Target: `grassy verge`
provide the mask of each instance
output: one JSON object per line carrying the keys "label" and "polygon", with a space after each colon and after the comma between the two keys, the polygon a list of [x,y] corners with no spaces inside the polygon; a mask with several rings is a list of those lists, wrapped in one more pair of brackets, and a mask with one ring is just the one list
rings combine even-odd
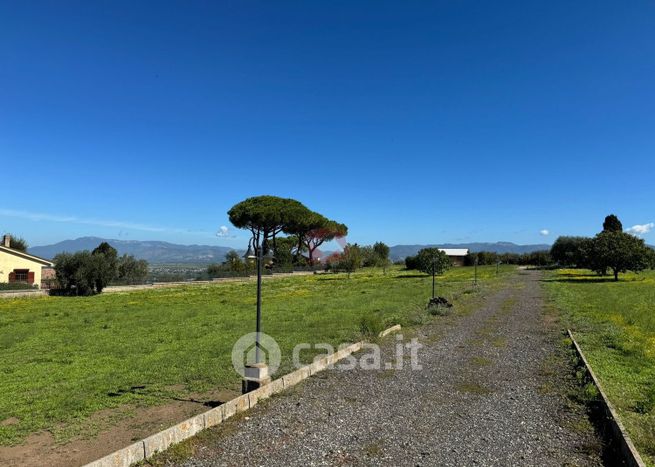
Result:
{"label": "grassy verge", "polygon": [[550,274],[547,280],[547,288],[554,303],[562,312],[567,325],[574,330],[575,336],[625,425],[629,433],[648,465],[655,465],[655,272],[625,275],[618,283],[595,276],[587,271],[561,270]]}
{"label": "grassy verge", "polygon": [[[44,429],[51,430],[58,440],[69,439],[90,415],[102,409],[135,405],[166,403],[171,398],[218,388],[237,389],[241,380],[231,365],[231,346],[241,336],[255,329],[255,283],[251,281],[108,294],[91,297],[48,297],[0,301],[0,348],[3,356],[0,365],[0,444],[9,445],[21,442],[28,434]],[[325,342],[333,345],[360,340],[363,332],[397,323],[409,327],[433,319],[424,310],[431,288],[431,279],[423,275],[392,268],[385,276],[381,270],[367,270],[351,275],[323,275],[282,278],[265,281],[263,287],[263,331],[277,339],[283,354],[281,373],[291,370],[291,350],[296,344]],[[460,304],[463,311],[472,299],[472,268],[455,268],[439,279],[438,293]],[[491,288],[514,270],[510,267],[503,268],[500,279],[495,277],[495,267],[485,267],[478,270],[483,285]]]}

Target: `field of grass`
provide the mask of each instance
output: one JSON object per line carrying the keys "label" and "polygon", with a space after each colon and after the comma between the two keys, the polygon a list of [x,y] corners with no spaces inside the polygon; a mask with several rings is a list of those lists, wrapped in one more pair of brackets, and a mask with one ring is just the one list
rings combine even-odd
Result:
{"label": "field of grass", "polygon": [[[231,347],[239,337],[255,329],[255,281],[249,281],[107,294],[91,297],[52,297],[0,300],[0,374],[0,445],[18,444],[29,434],[46,428],[59,440],[70,438],[83,421],[98,410],[134,404],[161,404],[173,397],[220,388],[239,389],[240,378],[231,365]],[[277,339],[283,353],[282,373],[291,368],[291,349],[299,342],[337,344],[361,339],[362,318],[381,327],[397,323],[411,326],[432,319],[424,309],[431,290],[431,278],[420,274],[393,269],[384,276],[381,270],[365,270],[348,277],[344,274],[290,277],[266,280],[263,286],[263,331]],[[439,279],[438,293],[454,300],[461,311],[474,297],[471,284],[472,268],[455,268]],[[515,269],[502,267],[500,279],[495,278],[495,267],[479,267],[479,275],[485,287],[493,287]]]}
{"label": "field of grass", "polygon": [[620,282],[615,283],[609,278],[601,278],[587,271],[561,270],[549,276],[547,287],[554,302],[562,312],[612,402],[615,406],[631,437],[648,465],[655,465],[655,272],[622,275]]}

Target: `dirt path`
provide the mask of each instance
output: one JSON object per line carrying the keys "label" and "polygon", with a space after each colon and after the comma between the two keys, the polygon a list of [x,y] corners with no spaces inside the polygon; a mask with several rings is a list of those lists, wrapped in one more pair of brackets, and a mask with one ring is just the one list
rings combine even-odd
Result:
{"label": "dirt path", "polygon": [[178,422],[207,411],[210,407],[238,396],[238,392],[217,390],[206,393],[190,395],[187,400],[173,400],[166,404],[156,406],[134,407],[128,406],[100,411],[88,418],[80,430],[81,434],[73,440],[65,443],[57,443],[52,433],[44,431],[30,435],[24,443],[14,446],[0,446],[0,466],[23,467],[67,467],[83,465],[165,429]]}
{"label": "dirt path", "polygon": [[[419,352],[420,372],[406,366],[401,370],[331,370],[311,378],[288,394],[272,399],[244,416],[207,431],[176,452],[193,453],[191,457],[175,457],[175,451],[158,461],[170,465],[202,466],[225,465],[572,465],[600,465],[600,444],[581,407],[568,401],[566,393],[570,380],[566,359],[562,351],[557,326],[547,322],[538,272],[521,272],[509,282],[508,287],[492,296],[474,313],[452,319],[447,327],[440,323],[422,328],[418,337],[424,346]],[[382,361],[393,361],[394,337],[385,341]]]}

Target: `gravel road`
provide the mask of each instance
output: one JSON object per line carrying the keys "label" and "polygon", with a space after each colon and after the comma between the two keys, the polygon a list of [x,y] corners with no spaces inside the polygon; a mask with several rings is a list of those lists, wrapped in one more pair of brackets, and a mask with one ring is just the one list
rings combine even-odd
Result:
{"label": "gravel road", "polygon": [[[329,370],[313,377],[286,394],[273,398],[247,414],[206,432],[192,443],[193,457],[183,460],[163,459],[168,465],[202,466],[285,465],[601,465],[600,444],[581,407],[566,398],[567,387],[571,384],[568,365],[560,343],[562,337],[556,324],[548,324],[538,272],[526,272],[516,274],[501,291],[492,293],[476,311],[444,319],[420,329],[417,336],[423,347],[417,352],[422,370],[411,370],[408,359],[402,370]],[[396,336],[384,340],[383,361],[393,361]]]}

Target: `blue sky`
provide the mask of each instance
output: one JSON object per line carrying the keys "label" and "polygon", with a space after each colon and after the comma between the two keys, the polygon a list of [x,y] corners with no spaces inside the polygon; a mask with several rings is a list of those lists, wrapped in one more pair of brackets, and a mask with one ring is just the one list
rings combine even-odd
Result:
{"label": "blue sky", "polygon": [[[655,85],[655,3],[651,1],[504,2],[440,1],[348,1],[320,2],[118,2],[0,2],[0,230],[16,232],[35,245],[88,235],[130,239],[160,239],[174,242],[243,246],[247,240],[244,231],[215,236],[221,225],[230,226],[225,211],[248,195],[269,194],[295,198],[350,227],[349,240],[367,244],[381,239],[389,244],[485,241],[550,242],[559,234],[593,234],[599,230],[604,216],[614,211],[627,226],[655,222]],[[652,244],[655,233],[644,234]]]}

